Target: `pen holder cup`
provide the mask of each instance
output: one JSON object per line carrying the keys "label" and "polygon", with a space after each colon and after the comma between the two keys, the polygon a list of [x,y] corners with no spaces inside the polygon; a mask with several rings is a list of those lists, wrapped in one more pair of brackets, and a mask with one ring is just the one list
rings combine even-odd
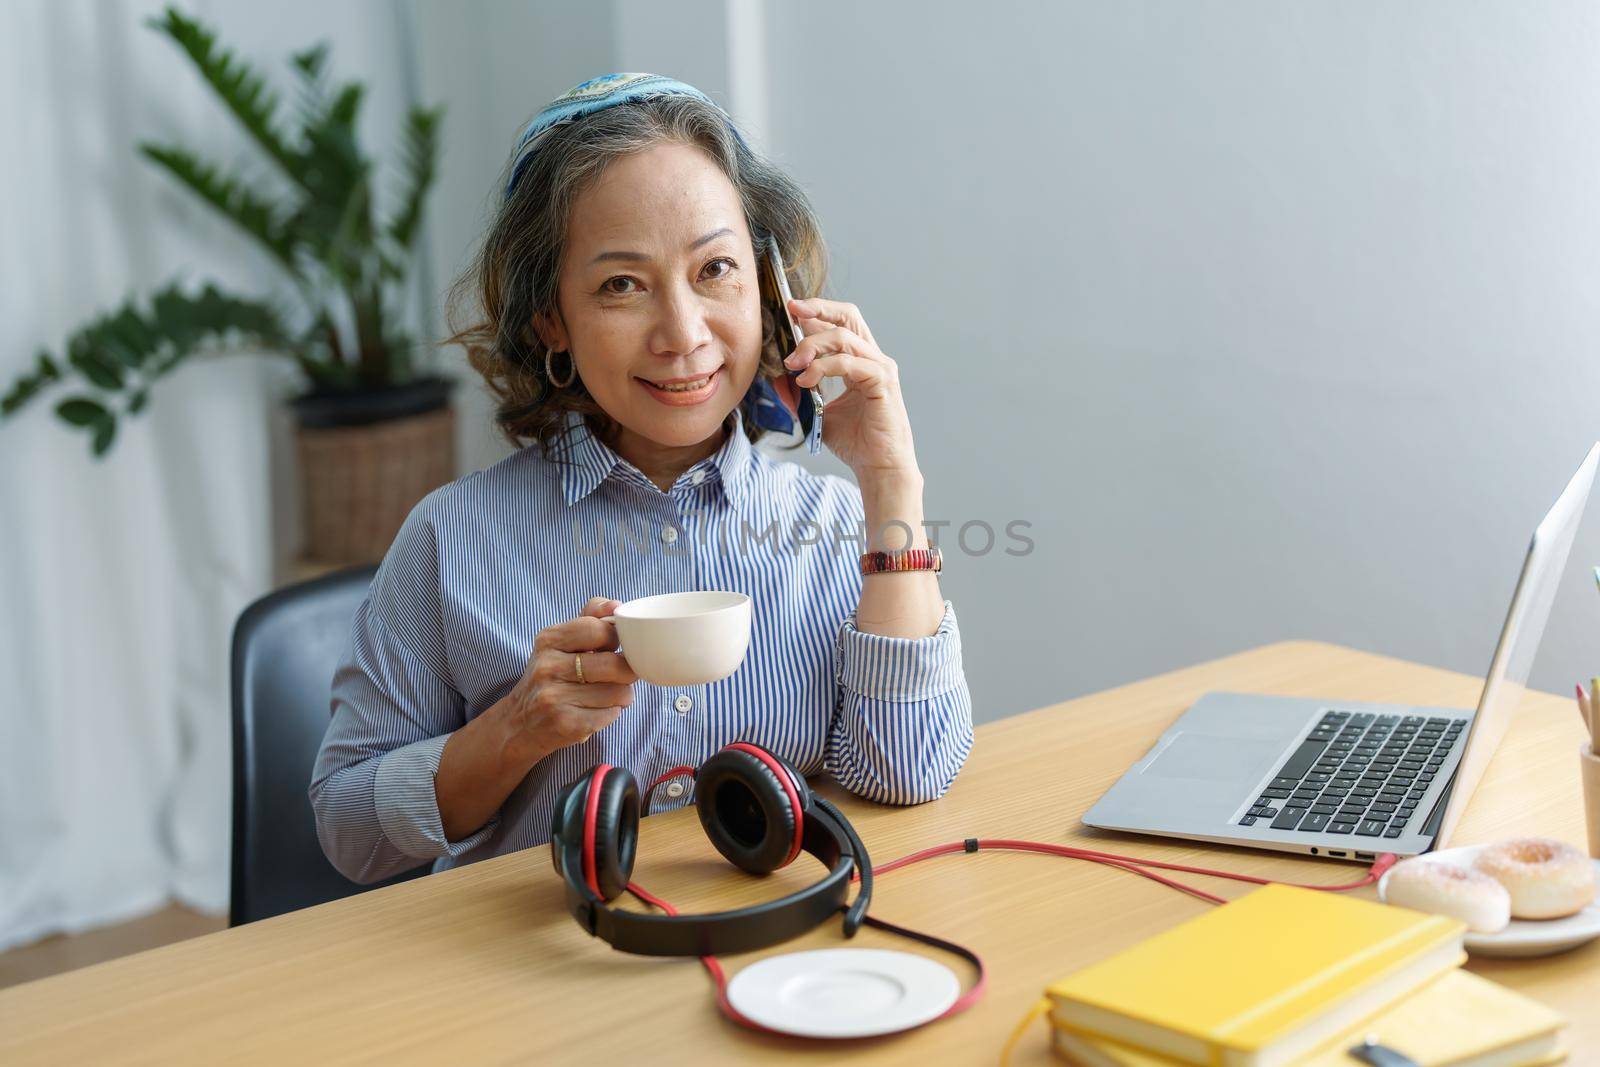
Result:
{"label": "pen holder cup", "polygon": [[1581,771],[1589,851],[1591,857],[1600,858],[1600,758],[1586,741],[1580,748]]}

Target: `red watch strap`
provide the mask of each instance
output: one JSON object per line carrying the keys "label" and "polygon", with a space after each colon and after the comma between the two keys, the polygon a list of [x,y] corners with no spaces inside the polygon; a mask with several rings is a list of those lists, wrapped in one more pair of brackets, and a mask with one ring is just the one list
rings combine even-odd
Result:
{"label": "red watch strap", "polygon": [[942,571],[942,554],[936,546],[928,549],[910,549],[891,551],[879,551],[863,553],[859,559],[862,575],[887,572],[928,571],[935,573]]}

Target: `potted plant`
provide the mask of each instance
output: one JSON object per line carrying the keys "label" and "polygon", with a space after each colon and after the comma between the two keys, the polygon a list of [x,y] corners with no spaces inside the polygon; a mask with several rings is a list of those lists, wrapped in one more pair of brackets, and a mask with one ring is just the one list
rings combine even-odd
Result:
{"label": "potted plant", "polygon": [[307,388],[290,402],[296,417],[307,556],[324,563],[362,562],[381,558],[410,508],[428,491],[454,476],[454,429],[449,380],[419,367],[417,343],[397,326],[398,294],[413,258],[427,194],[434,182],[441,108],[410,108],[405,119],[398,194],[391,212],[379,219],[374,200],[375,164],[359,147],[356,128],[365,90],[360,83],[329,86],[325,42],[291,56],[297,91],[291,125],[280,122],[278,97],[250,65],[217,44],[215,33],[171,7],[149,25],[175,42],[278,173],[272,184],[230,172],[182,146],[144,142],[141,155],[255,239],[292,284],[296,305],[227,293],[210,284],[191,292],[174,283],[95,319],[68,336],[61,359],[45,350],[0,398],[0,419],[8,418],[48,391],[69,390],[54,408],[62,421],[87,433],[93,455],[102,456],[115,441],[119,418],[144,411],[152,385],[192,356],[252,347],[283,355],[296,363]]}

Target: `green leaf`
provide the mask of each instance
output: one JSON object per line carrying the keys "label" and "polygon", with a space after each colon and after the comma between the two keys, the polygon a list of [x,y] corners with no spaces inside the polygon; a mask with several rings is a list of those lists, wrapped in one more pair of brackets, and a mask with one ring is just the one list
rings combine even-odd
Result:
{"label": "green leaf", "polygon": [[149,395],[148,388],[141,388],[130,397],[126,410],[128,414],[137,414],[143,411],[147,404]]}
{"label": "green leaf", "polygon": [[97,457],[103,456],[110,447],[114,439],[117,427],[114,418],[109,416],[93,426],[91,446],[93,454]]}
{"label": "green leaf", "polygon": [[320,79],[325,66],[330,47],[329,42],[323,41],[291,56],[292,66],[304,77],[313,81]]}
{"label": "green leaf", "polygon": [[296,214],[294,224],[334,283],[343,288],[359,284],[367,278],[368,264],[374,257],[375,234],[371,211],[370,162],[361,152],[356,129],[365,88],[354,83],[344,86],[304,130],[305,188],[307,195]]}
{"label": "green leaf", "polygon": [[419,229],[425,199],[435,180],[438,145],[438,132],[444,109],[411,108],[407,115],[402,148],[402,162],[405,172],[405,184],[399,209],[387,227],[389,237],[405,252],[410,253]]}
{"label": "green leaf", "polygon": [[59,403],[55,409],[58,416],[70,424],[82,427],[94,426],[111,419],[110,413],[100,402],[84,397],[73,397]]}
{"label": "green leaf", "polygon": [[300,272],[296,254],[302,236],[296,232],[293,218],[281,220],[269,196],[249,187],[237,176],[220,174],[215,165],[204,162],[186,149],[146,142],[139,145],[139,152],[161,167],[243,230],[255,238],[297,278]]}
{"label": "green leaf", "polygon": [[123,385],[123,368],[104,350],[99,330],[92,327],[75,336],[70,340],[68,348],[68,362],[97,387],[108,390],[119,390]]}
{"label": "green leaf", "polygon": [[297,77],[295,111],[303,141],[303,129],[319,121],[326,109],[326,74],[328,45],[324,42],[292,57],[291,65]]}
{"label": "green leaf", "polygon": [[229,50],[218,48],[214,31],[169,6],[161,18],[148,20],[147,25],[172,39],[189,57],[202,77],[207,82],[250,135],[282,168],[292,179],[300,180],[302,160],[278,129],[276,114],[278,99],[261,76],[246,62]]}
{"label": "green leaf", "polygon": [[131,306],[125,305],[118,313],[103,320],[102,343],[123,365],[131,369],[136,369],[145,363],[158,339],[146,328],[142,319]]}
{"label": "green leaf", "polygon": [[47,351],[40,350],[37,357],[36,369],[30,374],[26,373],[19,376],[8,391],[0,399],[0,417],[9,417],[39,395],[47,386],[61,379],[62,375],[59,366]]}

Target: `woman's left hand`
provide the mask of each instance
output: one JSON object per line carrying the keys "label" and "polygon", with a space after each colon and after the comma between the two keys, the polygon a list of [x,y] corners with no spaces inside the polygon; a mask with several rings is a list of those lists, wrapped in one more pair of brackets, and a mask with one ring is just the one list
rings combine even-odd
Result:
{"label": "woman's left hand", "polygon": [[852,304],[816,298],[789,301],[789,309],[806,335],[784,362],[791,371],[799,371],[795,384],[802,388],[813,388],[825,377],[839,378],[847,390],[829,402],[824,409],[823,442],[851,468],[860,483],[901,475],[920,478],[908,414],[901,394],[897,363],[880,350],[858,308]]}

